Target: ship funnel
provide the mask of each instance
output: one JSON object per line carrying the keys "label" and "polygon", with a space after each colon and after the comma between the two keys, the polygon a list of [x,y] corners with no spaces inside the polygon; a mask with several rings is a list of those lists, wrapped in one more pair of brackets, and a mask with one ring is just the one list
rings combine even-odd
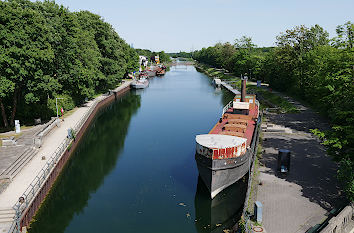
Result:
{"label": "ship funnel", "polygon": [[241,102],[246,102],[245,98],[246,96],[246,83],[248,78],[246,73],[242,78],[241,76]]}

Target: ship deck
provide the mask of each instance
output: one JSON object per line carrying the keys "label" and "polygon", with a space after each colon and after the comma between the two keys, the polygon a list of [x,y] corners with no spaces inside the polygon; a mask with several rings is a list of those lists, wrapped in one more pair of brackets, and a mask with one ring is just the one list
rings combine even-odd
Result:
{"label": "ship deck", "polygon": [[[225,113],[222,119],[222,122],[217,122],[217,124],[210,130],[209,134],[222,134],[236,136],[244,138],[248,139],[247,140],[247,146],[250,146],[252,139],[253,133],[255,129],[256,122],[255,120],[257,117],[258,110],[258,106],[257,105],[253,108],[251,108],[248,116],[239,114],[234,114],[232,108],[229,108]],[[237,126],[233,130],[230,126],[231,124]],[[234,118],[234,117],[242,116],[241,119]],[[230,129],[225,129],[225,128],[229,128]]]}

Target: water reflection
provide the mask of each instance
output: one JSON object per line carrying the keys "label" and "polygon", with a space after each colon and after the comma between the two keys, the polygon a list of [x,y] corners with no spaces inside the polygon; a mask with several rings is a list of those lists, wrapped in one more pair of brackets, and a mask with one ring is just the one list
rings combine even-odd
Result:
{"label": "water reflection", "polygon": [[[200,191],[201,181],[197,189],[198,171],[194,160],[195,148],[195,134],[207,133],[220,116],[223,106],[233,98],[233,94],[226,91],[214,89],[209,78],[189,66],[187,70],[178,69],[167,72],[164,78],[149,79],[150,83],[149,87],[140,91],[134,91],[107,108],[98,117],[82,142],[77,153],[69,163],[65,171],[53,191],[53,195],[47,200],[37,217],[38,221],[32,225],[31,232],[64,232],[68,233],[93,232],[120,232],[129,233],[142,232],[146,233],[165,232],[203,232],[204,226],[212,223],[230,225],[226,219],[231,219],[235,212],[219,218],[211,217],[216,205],[228,209],[214,200],[210,202],[208,195]],[[241,192],[232,193],[228,197],[237,199]],[[195,221],[196,217],[200,218],[199,229]]]}
{"label": "water reflection", "polygon": [[33,233],[36,232],[40,233],[47,232],[64,232],[65,230],[76,214],[82,213],[87,205],[91,193],[95,192],[102,184],[106,175],[114,168],[124,144],[125,138],[128,130],[130,119],[140,106],[140,95],[127,94],[110,105],[99,113],[80,144],[77,150],[63,172],[49,196],[47,198],[36,217],[37,220],[31,224],[31,228],[29,232]]}
{"label": "water reflection", "polygon": [[210,199],[210,194],[207,188],[199,176],[198,178],[198,183],[196,192],[195,197],[195,206],[196,218],[195,225],[198,233],[216,233],[222,232],[226,229],[231,229],[236,223],[240,216],[242,209],[247,188],[247,177],[241,179],[237,182],[221,192],[214,199]]}

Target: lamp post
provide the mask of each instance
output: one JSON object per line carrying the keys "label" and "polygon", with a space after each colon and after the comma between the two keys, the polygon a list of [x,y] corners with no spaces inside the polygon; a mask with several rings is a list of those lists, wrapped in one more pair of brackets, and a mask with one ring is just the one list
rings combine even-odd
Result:
{"label": "lamp post", "polygon": [[56,98],[56,103],[57,117],[58,120],[58,111],[57,100],[60,99],[65,99],[63,98]]}

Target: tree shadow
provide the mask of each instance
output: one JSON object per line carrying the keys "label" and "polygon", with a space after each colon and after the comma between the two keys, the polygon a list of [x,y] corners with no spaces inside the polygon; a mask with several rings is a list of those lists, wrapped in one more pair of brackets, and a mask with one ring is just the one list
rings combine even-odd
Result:
{"label": "tree shadow", "polygon": [[[289,182],[297,184],[302,187],[302,195],[307,198],[312,202],[316,203],[326,210],[329,211],[340,206],[345,203],[344,197],[342,197],[338,181],[336,178],[336,174],[338,167],[336,163],[326,154],[325,149],[318,141],[316,138],[308,136],[292,135],[265,134],[263,145],[265,152],[261,161],[267,169],[266,173],[274,175]],[[281,174],[277,172],[277,165],[278,149],[287,149],[291,151],[290,171],[285,175]]]}
{"label": "tree shadow", "polygon": [[322,131],[331,129],[326,119],[319,116],[316,113],[309,109],[306,110],[299,113],[277,114],[271,114],[267,115],[267,119],[268,118],[270,122],[287,127],[293,129],[310,133],[310,129],[314,129],[316,128]]}

